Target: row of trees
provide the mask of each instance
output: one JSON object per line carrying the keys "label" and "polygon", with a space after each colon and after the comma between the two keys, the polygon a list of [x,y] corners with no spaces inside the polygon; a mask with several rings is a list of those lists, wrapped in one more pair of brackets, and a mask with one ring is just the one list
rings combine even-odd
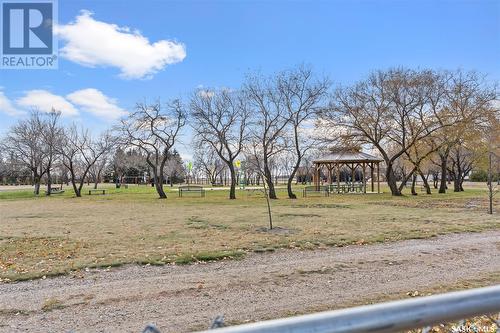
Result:
{"label": "row of trees", "polygon": [[30,171],[35,189],[34,193],[39,195],[42,177],[47,180],[47,195],[51,194],[53,170],[58,170],[61,177],[68,180],[71,184],[76,195],[80,198],[82,188],[86,179],[92,173],[98,180],[106,164],[106,159],[117,141],[108,131],[96,138],[92,137],[88,130],[78,129],[75,125],[65,128],[59,124],[60,113],[54,110],[49,113],[41,113],[35,110],[31,112],[28,118],[20,121],[10,129],[7,135],[2,141],[1,146],[3,153],[7,156],[10,163],[20,169],[26,169]]}
{"label": "row of trees", "polygon": [[[65,127],[59,123],[60,114],[55,111],[48,113],[41,113],[35,110],[26,119],[20,120],[16,125],[12,127],[1,143],[0,166],[0,177],[4,179],[21,179],[34,185],[34,194],[39,195],[42,181],[47,185],[46,194],[50,196],[54,178],[61,183],[71,183],[75,193],[79,198],[85,183],[93,182],[95,187],[105,179],[115,181],[119,184],[124,181],[131,181],[135,183],[149,183],[150,167],[147,162],[147,156],[139,149],[134,149],[123,145],[118,137],[112,135],[109,130],[94,138],[87,129],[73,125]],[[183,181],[185,176],[182,159],[177,151],[173,150],[168,158],[166,170],[170,181]]]}
{"label": "row of trees", "polygon": [[309,67],[300,66],[271,76],[248,75],[239,89],[200,89],[192,93],[188,101],[174,100],[167,103],[139,103],[132,112],[111,130],[94,139],[88,131],[72,126],[63,129],[58,123],[59,114],[55,111],[48,114],[33,113],[31,117],[13,126],[2,142],[5,152],[31,171],[38,192],[41,177],[47,177],[50,190],[50,173],[56,166],[65,169],[78,197],[86,178],[100,179],[104,170],[111,168],[119,179],[130,167],[150,174],[159,197],[167,198],[163,186],[165,179],[181,173],[190,176],[175,150],[182,132],[189,126],[193,134],[192,143],[195,159],[194,167],[214,183],[223,172],[230,180],[229,199],[236,199],[237,161],[245,160],[245,173],[264,183],[271,199],[277,198],[273,176],[277,170],[284,170],[289,198],[295,198],[292,185],[297,176],[306,179],[312,158],[332,148],[357,146],[374,152],[385,160],[385,178],[393,195],[399,195],[408,182],[412,182],[412,192],[416,194],[415,185],[417,177],[422,178],[427,193],[431,193],[428,176],[432,174],[440,193],[447,191],[447,182],[452,180],[455,192],[463,190],[462,183],[473,167],[482,164],[489,155],[498,156],[499,113],[496,88],[490,85],[478,73],[458,71],[454,72],[398,68],[374,72],[365,79],[352,85],[338,87],[332,91],[329,78],[315,76]]}
{"label": "row of trees", "polygon": [[234,161],[243,154],[248,167],[257,171],[266,183],[270,199],[276,199],[276,194],[271,169],[277,157],[286,154],[292,167],[288,175],[287,188],[290,199],[296,197],[292,190],[292,183],[304,157],[317,141],[307,133],[308,127],[312,127],[315,118],[325,101],[330,84],[328,78],[316,79],[310,68],[300,67],[294,70],[282,72],[272,77],[249,76],[241,89],[236,91],[224,89],[218,90],[201,90],[194,93],[190,101],[191,116],[193,120],[194,140],[197,147],[217,155],[230,171],[231,179],[230,200],[235,198],[236,176]]}
{"label": "row of trees", "polygon": [[[362,147],[373,151],[385,160],[385,178],[393,195],[400,195],[404,186],[412,180],[412,193],[416,194],[415,184],[418,176],[423,180],[426,190],[430,195],[429,174],[439,176],[439,193],[446,193],[448,180],[453,180],[454,191],[463,191],[463,182],[474,166],[480,165],[493,149],[498,157],[499,115],[496,87],[488,85],[482,76],[474,72],[395,69],[374,72],[367,79],[350,86],[337,88],[330,95],[328,79],[316,79],[310,69],[302,67],[291,71],[286,71],[269,78],[250,76],[239,91],[215,90],[197,92],[191,99],[191,109],[197,145],[219,157],[214,166],[223,162],[231,172],[231,177],[234,181],[234,161],[240,154],[261,173],[268,186],[270,198],[276,198],[271,171],[271,165],[284,164],[288,177],[288,198],[295,198],[291,185],[306,156],[324,153],[328,147]],[[235,198],[232,190],[229,198]]]}

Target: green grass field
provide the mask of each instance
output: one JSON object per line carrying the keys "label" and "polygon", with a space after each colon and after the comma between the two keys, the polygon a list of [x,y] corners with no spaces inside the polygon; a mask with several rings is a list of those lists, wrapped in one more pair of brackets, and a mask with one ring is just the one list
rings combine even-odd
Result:
{"label": "green grass field", "polygon": [[500,217],[486,214],[487,192],[481,189],[469,189],[461,193],[392,197],[388,193],[363,195],[357,194],[301,198],[288,200],[283,189],[277,195],[281,198],[272,202],[275,229],[269,231],[265,198],[259,193],[248,194],[244,191],[238,191],[238,200],[227,200],[228,191],[208,191],[205,198],[189,197],[179,198],[176,189],[167,188],[169,199],[159,200],[152,187],[131,185],[127,190],[108,187],[106,196],[95,195],[76,198],[68,188],[64,194],[34,197],[30,190],[0,192],[0,280],[7,281],[29,279],[68,273],[77,274],[78,270],[89,267],[105,267],[133,263],[148,264],[185,263],[226,258],[240,258],[248,252],[263,252],[281,248],[311,249],[332,246],[357,245],[406,239],[432,237],[440,234],[458,232],[475,232],[500,228]]}

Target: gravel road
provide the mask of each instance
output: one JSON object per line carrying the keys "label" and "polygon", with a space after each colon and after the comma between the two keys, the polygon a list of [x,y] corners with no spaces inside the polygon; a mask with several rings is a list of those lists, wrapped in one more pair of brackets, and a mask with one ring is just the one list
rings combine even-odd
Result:
{"label": "gravel road", "polygon": [[500,272],[500,231],[484,233],[455,234],[424,240],[412,240],[386,244],[352,246],[311,251],[285,250],[262,254],[251,254],[241,261],[227,261],[179,266],[146,267],[134,265],[108,270],[92,270],[68,276],[10,284],[0,284],[0,332],[139,332],[149,323],[154,323],[164,332],[182,332],[205,328],[215,316],[223,313],[227,322],[238,323],[347,306],[354,303],[461,281],[493,272]]}

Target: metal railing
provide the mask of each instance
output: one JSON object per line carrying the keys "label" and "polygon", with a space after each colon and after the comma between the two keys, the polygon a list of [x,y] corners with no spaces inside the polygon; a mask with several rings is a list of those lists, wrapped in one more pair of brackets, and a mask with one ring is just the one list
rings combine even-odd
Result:
{"label": "metal railing", "polygon": [[496,313],[500,311],[500,285],[489,287],[430,296],[344,309],[294,317],[260,322],[205,331],[205,333],[305,333],[340,333],[369,332],[373,333],[392,332],[425,327],[432,325],[476,316],[485,314]]}

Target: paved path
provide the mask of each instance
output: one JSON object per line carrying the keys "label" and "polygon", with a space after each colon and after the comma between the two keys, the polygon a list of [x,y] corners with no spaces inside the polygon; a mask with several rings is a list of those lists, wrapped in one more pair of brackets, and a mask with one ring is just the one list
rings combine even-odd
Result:
{"label": "paved path", "polygon": [[[500,271],[500,231],[486,233],[456,234],[425,240],[412,240],[386,244],[358,246],[311,251],[285,250],[264,254],[252,254],[243,260],[178,266],[149,267],[131,266],[104,271],[93,270],[76,275],[11,284],[0,284],[0,332],[140,332],[147,323],[155,323],[164,332],[180,332],[205,328],[216,315],[224,313],[226,321],[234,323],[342,307],[355,303],[461,281]],[[43,304],[57,309],[42,311]]]}

